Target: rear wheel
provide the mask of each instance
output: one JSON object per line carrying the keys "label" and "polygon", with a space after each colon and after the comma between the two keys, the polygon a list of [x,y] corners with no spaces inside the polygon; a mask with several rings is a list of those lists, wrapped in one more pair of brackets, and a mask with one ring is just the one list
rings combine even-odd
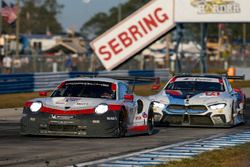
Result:
{"label": "rear wheel", "polygon": [[153,111],[149,111],[148,116],[147,124],[148,128],[148,132],[147,133],[148,135],[152,135],[153,134],[154,126],[154,116]]}

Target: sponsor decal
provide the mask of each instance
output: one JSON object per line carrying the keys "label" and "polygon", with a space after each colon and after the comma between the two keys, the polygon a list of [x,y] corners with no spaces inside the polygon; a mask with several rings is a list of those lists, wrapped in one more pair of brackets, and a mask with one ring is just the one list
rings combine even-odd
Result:
{"label": "sponsor decal", "polygon": [[64,85],[82,85],[86,86],[84,85],[98,86],[109,87],[109,84],[104,83],[92,82],[68,82]]}
{"label": "sponsor decal", "polygon": [[31,117],[30,120],[31,121],[36,121],[36,118]]}
{"label": "sponsor decal", "polygon": [[100,120],[92,120],[92,123],[95,124],[99,124],[100,122]]}
{"label": "sponsor decal", "polygon": [[141,120],[143,118],[140,116],[136,116],[135,120]]}
{"label": "sponsor decal", "polygon": [[63,124],[61,125],[68,124],[74,124],[74,122],[72,121],[68,121],[62,120],[64,121],[60,120],[61,121],[56,120],[52,120],[48,122],[50,123],[48,124],[60,124],[58,125]]}
{"label": "sponsor decal", "polygon": [[81,98],[73,97],[69,97],[64,99],[66,100],[64,101],[69,102],[69,101],[73,102],[81,100]]}
{"label": "sponsor decal", "polygon": [[233,14],[240,13],[241,11],[241,7],[239,3],[238,4],[236,0],[190,0],[190,2],[193,7],[197,9],[197,14],[201,15],[208,14]]}
{"label": "sponsor decal", "polygon": [[205,95],[208,96],[219,96],[220,94],[220,92],[205,92]]}
{"label": "sponsor decal", "polygon": [[65,100],[59,100],[61,101],[56,101],[55,104],[66,104]]}
{"label": "sponsor decal", "polygon": [[52,114],[51,117],[52,119],[56,119],[69,120],[74,118],[74,116],[72,115],[56,115]]}
{"label": "sponsor decal", "polygon": [[200,77],[180,77],[175,80],[176,81],[193,81],[208,82],[214,82],[218,83],[219,81],[220,80],[216,78],[212,78]]}
{"label": "sponsor decal", "polygon": [[148,117],[147,113],[143,112],[142,116],[143,118],[147,118]]}
{"label": "sponsor decal", "polygon": [[107,117],[107,121],[108,120],[114,121],[117,120],[117,117]]}
{"label": "sponsor decal", "polygon": [[77,102],[77,105],[88,106],[88,103],[84,102]]}

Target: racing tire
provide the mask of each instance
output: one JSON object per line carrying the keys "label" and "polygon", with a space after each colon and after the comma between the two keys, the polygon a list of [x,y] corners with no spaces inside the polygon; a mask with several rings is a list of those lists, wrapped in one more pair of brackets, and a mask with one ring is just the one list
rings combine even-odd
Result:
{"label": "racing tire", "polygon": [[244,104],[242,113],[240,115],[243,125],[244,124],[246,123],[245,115],[247,106],[246,105],[246,97],[244,97]]}
{"label": "racing tire", "polygon": [[234,113],[234,102],[232,105],[231,115],[231,119],[229,125],[229,127],[234,127],[235,126],[234,115],[233,117]]}
{"label": "racing tire", "polygon": [[154,114],[152,110],[150,110],[148,114],[147,125],[148,128],[147,133],[148,135],[152,135],[154,130]]}
{"label": "racing tire", "polygon": [[118,127],[116,136],[119,137],[124,137],[126,133],[126,129],[127,131],[126,126],[126,121],[125,116],[126,118],[124,109],[122,109],[119,114],[118,123]]}

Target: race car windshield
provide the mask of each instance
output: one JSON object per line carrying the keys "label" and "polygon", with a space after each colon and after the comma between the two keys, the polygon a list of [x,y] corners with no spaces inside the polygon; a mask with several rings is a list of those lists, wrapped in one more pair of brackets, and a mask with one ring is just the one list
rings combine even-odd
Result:
{"label": "race car windshield", "polygon": [[191,91],[196,91],[200,92],[209,91],[217,91],[221,92],[225,91],[224,88],[223,84],[222,84],[215,82],[210,82],[192,81],[176,81],[178,82],[173,82],[168,84],[166,88],[166,90],[174,90]]}
{"label": "race car windshield", "polygon": [[116,90],[113,90],[114,85],[113,83],[96,81],[68,81],[70,82],[66,82],[60,86],[59,87],[59,88],[52,93],[51,97],[78,97],[95,98],[114,99],[116,99]]}

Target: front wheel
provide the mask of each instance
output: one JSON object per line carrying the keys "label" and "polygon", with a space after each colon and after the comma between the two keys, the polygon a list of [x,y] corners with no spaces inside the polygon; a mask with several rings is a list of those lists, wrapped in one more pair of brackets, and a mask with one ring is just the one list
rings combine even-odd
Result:
{"label": "front wheel", "polygon": [[240,112],[240,114],[241,120],[243,124],[246,123],[245,116],[247,106],[246,105],[246,100],[244,96],[244,102],[242,112]]}
{"label": "front wheel", "polygon": [[234,114],[234,102],[232,105],[231,118],[230,123],[230,127],[233,127],[235,125]]}
{"label": "front wheel", "polygon": [[124,137],[126,133],[126,125],[125,112],[126,111],[122,110],[119,115],[118,122],[117,137]]}

